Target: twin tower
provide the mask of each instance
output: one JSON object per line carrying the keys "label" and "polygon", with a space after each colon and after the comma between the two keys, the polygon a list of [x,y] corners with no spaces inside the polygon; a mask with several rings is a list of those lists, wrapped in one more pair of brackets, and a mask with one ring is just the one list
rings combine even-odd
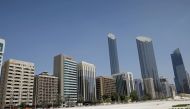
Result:
{"label": "twin tower", "polygon": [[[161,90],[161,86],[158,74],[158,72],[155,58],[154,51],[152,41],[150,38],[142,36],[140,36],[136,38],[137,47],[139,56],[139,60],[141,69],[141,73],[143,80],[147,78],[152,78],[154,83],[154,86],[155,90],[157,96]],[[117,44],[115,35],[111,33],[108,33],[108,40],[109,52],[110,62],[111,72],[112,76],[114,74],[120,73],[119,66],[118,56],[117,51]]]}

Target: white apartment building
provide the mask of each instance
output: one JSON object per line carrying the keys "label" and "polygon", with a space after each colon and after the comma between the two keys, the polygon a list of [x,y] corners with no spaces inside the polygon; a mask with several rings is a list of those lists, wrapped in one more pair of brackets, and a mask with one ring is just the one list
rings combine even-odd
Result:
{"label": "white apartment building", "polygon": [[82,62],[78,64],[78,96],[79,100],[81,98],[83,98],[83,101],[90,102],[94,102],[96,99],[96,69],[94,64],[92,64],[82,61]]}
{"label": "white apartment building", "polygon": [[22,103],[26,103],[26,105],[32,105],[33,98],[33,94],[34,76],[34,69],[35,71],[34,63],[17,60],[13,59],[10,59],[4,63],[2,67],[2,73],[1,77],[2,81],[1,86],[2,84],[2,92],[0,102],[0,107],[1,109],[15,107],[19,106]]}

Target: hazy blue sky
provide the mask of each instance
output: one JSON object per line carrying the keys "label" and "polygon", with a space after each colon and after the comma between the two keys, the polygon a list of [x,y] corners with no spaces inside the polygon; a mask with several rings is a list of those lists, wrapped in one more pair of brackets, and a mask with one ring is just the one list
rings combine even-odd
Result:
{"label": "hazy blue sky", "polygon": [[53,72],[53,57],[58,54],[61,53],[74,57],[79,62],[82,60],[95,64],[97,68],[97,75],[110,75],[109,56],[108,52],[107,33],[112,32],[117,36],[118,52],[120,67],[121,71],[129,71],[133,72],[135,78],[141,77],[140,69],[135,38],[139,35],[144,35],[152,38],[153,40],[154,48],[159,74],[167,77],[171,80],[173,80],[173,70],[170,55],[174,49],[179,47],[181,51],[187,71],[190,71],[190,0],[0,0],[0,36],[6,39],[5,60],[11,58],[34,62],[36,65],[36,74],[40,73],[43,71]]}

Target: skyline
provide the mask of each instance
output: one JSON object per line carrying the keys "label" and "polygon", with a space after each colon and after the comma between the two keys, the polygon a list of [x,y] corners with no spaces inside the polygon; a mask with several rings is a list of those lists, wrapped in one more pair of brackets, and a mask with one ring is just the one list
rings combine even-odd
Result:
{"label": "skyline", "polygon": [[[141,1],[117,1],[112,0],[98,1],[93,1],[89,2],[85,0],[79,1],[67,1],[49,2],[51,1],[44,2],[14,1],[10,3],[9,1],[0,1],[0,24],[0,36],[6,40],[6,44],[4,57],[4,61],[10,58],[34,62],[36,66],[36,70],[35,74],[38,74],[42,72],[47,71],[53,74],[53,57],[61,53],[74,57],[78,63],[83,60],[95,64],[97,69],[97,76],[104,75],[110,75],[109,56],[107,41],[107,33],[112,32],[117,36],[117,45],[120,69],[121,73],[127,71],[132,72],[135,79],[141,77],[138,55],[135,38],[140,35],[144,35],[152,38],[154,45],[155,56],[156,58],[159,76],[164,76],[173,81],[173,70],[170,55],[176,48],[180,48],[184,62],[187,71],[190,72],[190,52],[188,49],[190,37],[189,38],[190,20],[189,22],[190,15],[188,14],[190,9],[189,5],[190,1],[186,0],[182,1],[175,0],[161,1],[149,1],[150,0]],[[148,1],[149,4],[145,4]]]}

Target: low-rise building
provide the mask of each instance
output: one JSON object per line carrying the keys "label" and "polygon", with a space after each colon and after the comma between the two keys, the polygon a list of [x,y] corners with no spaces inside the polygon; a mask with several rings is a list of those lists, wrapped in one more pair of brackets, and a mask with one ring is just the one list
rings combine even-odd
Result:
{"label": "low-rise building", "polygon": [[165,97],[170,97],[171,96],[170,89],[170,85],[167,79],[168,78],[160,77],[160,81],[163,95]]}
{"label": "low-rise building", "polygon": [[125,73],[120,73],[112,75],[114,79],[115,77],[116,81],[116,91],[118,95],[123,96],[130,96],[130,94],[134,89],[134,85],[133,76],[131,72],[123,72]]}
{"label": "low-rise building", "polygon": [[137,93],[139,99],[141,99],[144,95],[144,87],[142,79],[134,79],[134,88],[136,89],[134,89]]}
{"label": "low-rise building", "polygon": [[48,72],[43,72],[40,74],[35,76],[35,83],[34,90],[35,94],[34,92],[33,103],[35,105],[42,105],[56,103],[57,101],[56,102],[58,95],[58,77],[53,76],[48,74]]}
{"label": "low-rise building", "polygon": [[150,95],[152,99],[155,99],[156,97],[154,86],[154,83],[152,78],[146,78],[142,81],[144,81],[144,85],[145,93],[146,94]]}
{"label": "low-rise building", "polygon": [[96,86],[97,98],[98,100],[102,100],[102,96],[106,95],[107,96],[112,97],[110,96],[114,93],[116,93],[116,88],[115,84],[116,86],[115,82],[116,82],[114,78],[110,77],[101,76],[97,77],[96,78]]}

